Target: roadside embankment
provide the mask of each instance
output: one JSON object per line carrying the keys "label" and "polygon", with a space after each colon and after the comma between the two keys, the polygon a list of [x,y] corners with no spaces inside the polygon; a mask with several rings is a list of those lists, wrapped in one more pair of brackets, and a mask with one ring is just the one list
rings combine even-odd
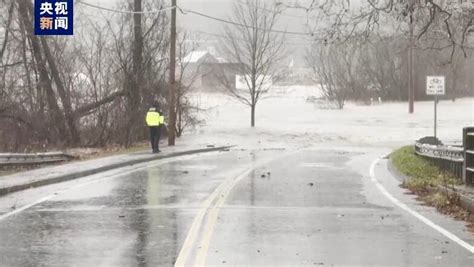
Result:
{"label": "roadside embankment", "polygon": [[418,196],[420,200],[429,205],[437,208],[441,213],[449,215],[457,219],[463,220],[469,223],[470,230],[474,231],[474,197],[473,199],[474,188],[462,186],[462,181],[451,174],[443,171],[425,159],[416,155],[412,146],[405,146],[393,152],[390,157],[391,170],[402,182],[402,187],[406,188]]}
{"label": "roadside embankment", "polygon": [[189,147],[181,149],[178,148],[171,151],[158,154],[152,154],[148,151],[119,155],[96,159],[74,162],[53,167],[47,167],[0,177],[0,196],[14,192],[36,187],[43,186],[66,181],[83,177],[114,169],[146,162],[157,160],[194,154],[228,150],[231,147],[206,147],[202,148],[196,147],[192,148]]}

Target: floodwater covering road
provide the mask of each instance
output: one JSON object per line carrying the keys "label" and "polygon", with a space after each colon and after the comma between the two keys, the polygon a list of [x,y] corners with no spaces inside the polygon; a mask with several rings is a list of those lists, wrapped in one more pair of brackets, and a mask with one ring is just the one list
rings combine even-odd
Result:
{"label": "floodwater covering road", "polygon": [[[63,183],[16,193],[0,198],[0,266],[237,266],[315,265],[432,266],[474,266],[474,254],[465,247],[395,204],[380,191],[381,186],[398,199],[467,244],[473,244],[473,236],[465,231],[464,225],[418,204],[391,180],[380,180],[379,186],[370,179],[369,170],[372,160],[386,152],[381,149],[370,153],[350,148],[300,151],[270,150],[251,151],[243,150],[188,156],[132,166]],[[376,165],[375,173],[383,172],[383,166]]]}

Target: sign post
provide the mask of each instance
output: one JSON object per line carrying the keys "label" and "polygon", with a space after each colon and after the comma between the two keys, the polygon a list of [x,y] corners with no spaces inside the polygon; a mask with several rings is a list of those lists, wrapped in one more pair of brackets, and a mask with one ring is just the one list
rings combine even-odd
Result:
{"label": "sign post", "polygon": [[441,95],[445,95],[445,77],[443,76],[427,76],[426,90],[426,94],[429,95],[433,95],[434,97],[434,137],[437,138],[437,112],[438,96]]}

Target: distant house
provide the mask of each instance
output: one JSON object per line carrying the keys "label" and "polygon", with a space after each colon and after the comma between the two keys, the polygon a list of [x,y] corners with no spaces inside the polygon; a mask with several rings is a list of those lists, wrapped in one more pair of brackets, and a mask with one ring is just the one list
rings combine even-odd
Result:
{"label": "distant house", "polygon": [[184,57],[181,63],[184,68],[183,79],[192,85],[195,89],[207,91],[217,91],[223,88],[222,75],[229,77],[235,77],[236,73],[235,64],[229,63],[223,58],[217,57],[212,49],[209,51],[193,51]]}
{"label": "distant house", "polygon": [[201,64],[218,63],[218,61],[216,57],[212,55],[209,51],[194,51],[192,52],[191,52],[183,58],[182,63],[195,64]]}

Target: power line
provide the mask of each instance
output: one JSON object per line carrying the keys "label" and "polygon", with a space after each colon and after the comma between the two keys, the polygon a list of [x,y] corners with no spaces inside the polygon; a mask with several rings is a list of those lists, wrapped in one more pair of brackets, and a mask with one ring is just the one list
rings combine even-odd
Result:
{"label": "power line", "polygon": [[231,21],[220,18],[215,17],[199,12],[191,10],[184,9],[178,6],[177,8],[181,11],[181,13],[185,15],[189,13],[203,17],[213,20],[242,27],[264,31],[277,33],[295,35],[307,36],[311,36],[313,35],[309,33],[299,32],[288,31],[278,30],[273,30],[256,27],[251,26]]}
{"label": "power line", "polygon": [[[193,30],[193,32],[196,32],[201,33],[205,35],[217,37],[224,39],[229,39],[229,37],[221,34],[214,33],[210,33],[205,31],[199,30]],[[287,45],[300,46],[304,46],[311,45],[314,43],[310,42],[282,42]],[[237,38],[240,40],[245,41],[245,40],[241,38]]]}
{"label": "power line", "polygon": [[188,13],[203,17],[224,23],[231,24],[237,26],[265,31],[277,33],[294,35],[307,36],[313,36],[309,33],[289,31],[279,30],[271,30],[247,25],[231,21],[220,18],[215,17],[199,12],[182,8],[178,6],[169,7],[157,10],[143,11],[138,12],[126,10],[122,10],[103,7],[85,2],[77,2],[80,4],[94,8],[116,13],[135,14],[150,14],[166,12],[178,8],[181,12],[181,13],[185,15]]}
{"label": "power line", "polygon": [[[256,7],[256,8],[267,12],[274,13],[278,13],[282,16],[293,18],[301,19],[303,18],[302,16],[286,14],[281,11],[268,9],[269,8],[260,7]],[[249,6],[249,4],[243,1],[237,0],[236,1],[237,3],[241,5],[244,5]]]}
{"label": "power line", "polygon": [[133,14],[153,14],[165,12],[172,10],[176,8],[176,6],[163,8],[158,10],[142,11],[137,12],[133,11],[127,11],[109,8],[103,7],[85,2],[82,1],[77,3],[80,4],[94,8],[107,11],[118,13]]}

